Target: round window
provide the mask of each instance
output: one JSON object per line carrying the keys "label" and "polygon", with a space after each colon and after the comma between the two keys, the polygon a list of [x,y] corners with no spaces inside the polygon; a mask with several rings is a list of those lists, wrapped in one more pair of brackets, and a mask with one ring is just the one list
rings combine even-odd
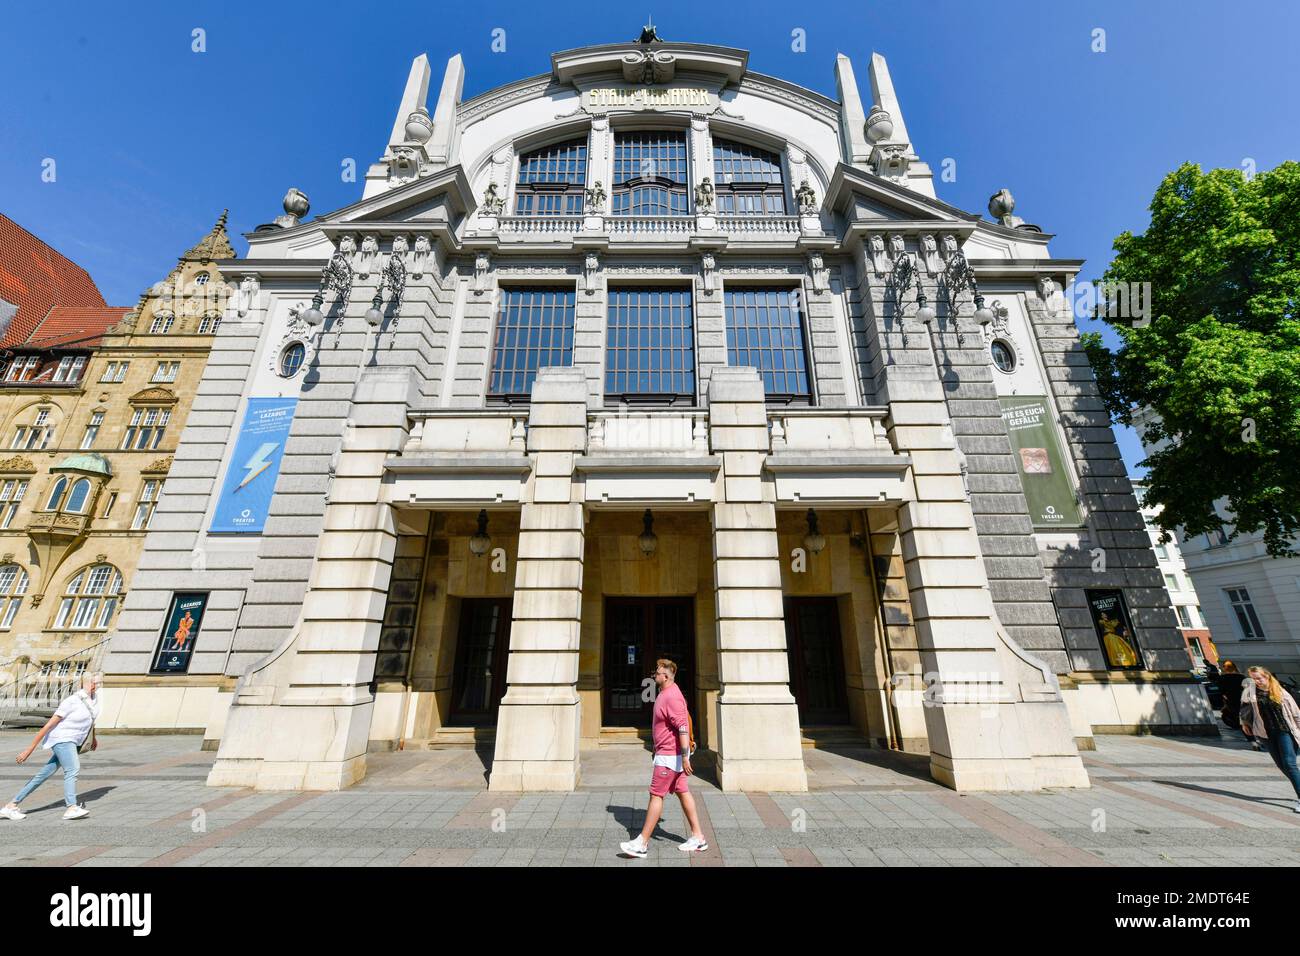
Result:
{"label": "round window", "polygon": [[1010,373],[1014,371],[1017,363],[1015,351],[1010,344],[999,339],[992,342],[990,348],[992,360],[997,368],[1004,373]]}
{"label": "round window", "polygon": [[208,272],[199,272],[194,278],[194,283],[199,286],[203,286],[209,283],[210,276]]}
{"label": "round window", "polygon": [[280,355],[279,366],[279,373],[282,377],[290,378],[297,374],[304,362],[306,350],[303,342],[294,342],[286,346]]}

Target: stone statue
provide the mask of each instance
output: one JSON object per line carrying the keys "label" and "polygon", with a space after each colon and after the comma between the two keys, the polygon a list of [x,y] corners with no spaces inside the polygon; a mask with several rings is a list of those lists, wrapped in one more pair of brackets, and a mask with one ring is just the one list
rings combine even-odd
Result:
{"label": "stone statue", "polygon": [[959,252],[959,247],[955,236],[948,234],[943,236],[942,240],[943,258],[948,261]]}
{"label": "stone statue", "polygon": [[474,291],[476,295],[482,295],[486,290],[487,276],[490,266],[490,259],[487,252],[481,251],[477,253],[475,261],[475,282]]}
{"label": "stone statue", "polygon": [[807,179],[801,182],[795,196],[801,215],[808,216],[817,215],[817,204],[815,192],[810,185]]}
{"label": "stone statue", "polygon": [[706,294],[711,295],[714,290],[714,275],[716,264],[715,257],[711,251],[704,251],[701,256],[701,268],[703,284],[703,289]]}
{"label": "stone statue", "polygon": [[814,250],[808,254],[809,269],[812,280],[814,292],[821,293],[827,290],[828,271],[825,266],[823,257],[820,251]]}
{"label": "stone statue", "polygon": [[484,215],[491,216],[496,216],[500,215],[504,207],[504,199],[498,195],[497,188],[495,182],[490,182],[485,190],[482,203],[482,211]]}
{"label": "stone statue", "polygon": [[607,194],[600,181],[596,181],[593,186],[585,189],[585,200],[586,212],[590,214],[598,214],[603,211]]}
{"label": "stone statue", "polygon": [[422,277],[427,268],[431,249],[429,237],[425,235],[418,235],[415,240],[412,266],[413,276],[417,278]]}
{"label": "stone statue", "polygon": [[872,264],[877,275],[884,275],[890,272],[890,265],[886,256],[884,240],[880,234],[873,234],[870,241]]}
{"label": "stone statue", "polygon": [[906,254],[904,237],[900,234],[892,234],[889,239],[892,259],[897,260]]}
{"label": "stone statue", "polygon": [[365,235],[360,248],[357,272],[364,278],[376,269],[379,253],[378,239],[373,235]]}
{"label": "stone statue", "polygon": [[943,263],[939,256],[937,244],[933,234],[924,234],[921,238],[921,260],[927,272],[931,274],[940,274],[943,270]]}
{"label": "stone statue", "polygon": [[596,290],[597,276],[599,269],[599,259],[597,255],[594,251],[588,251],[585,256],[584,263],[584,289],[587,295],[594,294]]}
{"label": "stone statue", "polygon": [[713,209],[715,198],[715,189],[709,177],[704,177],[695,189],[697,211],[702,212],[707,212]]}
{"label": "stone statue", "polygon": [[236,312],[242,318],[252,309],[253,303],[259,290],[259,284],[257,278],[252,275],[244,275],[241,280],[236,298]]}
{"label": "stone statue", "polygon": [[403,259],[408,251],[408,241],[404,235],[400,234],[393,239],[391,254],[394,258]]}

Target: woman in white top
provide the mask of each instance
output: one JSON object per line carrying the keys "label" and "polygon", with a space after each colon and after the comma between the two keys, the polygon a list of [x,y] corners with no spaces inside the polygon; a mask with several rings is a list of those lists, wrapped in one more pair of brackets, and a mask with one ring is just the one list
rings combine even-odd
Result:
{"label": "woman in white top", "polygon": [[19,792],[11,803],[0,809],[0,816],[15,821],[24,819],[26,815],[19,808],[19,804],[58,769],[62,768],[66,809],[63,819],[70,820],[85,817],[90,812],[77,802],[76,780],[80,767],[78,749],[88,738],[100,713],[101,703],[97,695],[100,678],[98,674],[83,675],[81,689],[63,700],[54,714],[38,732],[32,743],[16,759],[17,763],[24,764],[44,738],[44,749],[52,752],[49,761]]}

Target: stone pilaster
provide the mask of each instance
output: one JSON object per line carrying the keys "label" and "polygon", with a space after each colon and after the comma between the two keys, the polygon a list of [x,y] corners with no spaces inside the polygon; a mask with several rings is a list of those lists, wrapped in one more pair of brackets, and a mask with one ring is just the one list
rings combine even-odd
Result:
{"label": "stone pilaster", "polygon": [[1089,786],[1075,743],[1069,715],[1050,667],[1028,655],[999,629],[969,501],[965,498],[954,436],[940,380],[934,368],[893,366],[887,370],[879,393],[890,405],[889,436],[894,448],[912,456],[914,496],[901,510],[899,527],[905,573],[927,692],[925,717],[933,777],[957,790],[1018,790],[1057,786]]}
{"label": "stone pilaster", "polygon": [[580,699],[577,691],[584,549],[584,517],[580,491],[573,481],[575,457],[586,449],[588,391],[585,375],[580,369],[555,367],[540,370],[532,390],[526,447],[533,462],[533,473],[521,512],[506,692],[500,705],[489,790],[574,790],[579,780]]}
{"label": "stone pilaster", "polygon": [[762,382],[757,372],[749,368],[716,368],[709,384],[709,420],[712,449],[724,459],[712,516],[713,528],[720,693],[718,708],[718,780],[725,791],[803,791],[807,789],[797,707],[790,689],[774,498],[761,476],[770,441]]}
{"label": "stone pilaster", "polygon": [[349,786],[363,777],[374,698],[370,692],[397,538],[391,505],[384,500],[383,480],[384,460],[403,446],[407,432],[407,410],[417,391],[410,369],[375,369],[363,371],[353,396],[350,433],[345,435],[331,487],[305,599],[290,637],[263,662],[255,666],[239,684],[208,784],[250,786],[265,790],[333,790]]}

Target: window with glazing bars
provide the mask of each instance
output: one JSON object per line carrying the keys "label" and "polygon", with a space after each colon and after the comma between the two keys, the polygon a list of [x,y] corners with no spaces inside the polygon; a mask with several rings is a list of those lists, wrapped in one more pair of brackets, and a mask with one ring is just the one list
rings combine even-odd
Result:
{"label": "window with glazing bars", "polygon": [[615,215],[645,216],[668,215],[685,215],[688,211],[686,138],[684,132],[664,131],[630,131],[615,134],[613,209]]}
{"label": "window with glazing bars", "polygon": [[500,313],[495,331],[488,394],[497,398],[528,398],[539,367],[572,365],[575,303],[575,291],[557,288],[522,289],[502,289]]}
{"label": "window with glazing bars", "polygon": [[557,215],[581,215],[584,210],[583,204],[587,170],[587,142],[582,139],[547,146],[520,156],[518,177],[516,184],[516,215],[536,216]]}
{"label": "window with glazing bars", "polygon": [[714,170],[717,204],[719,213],[764,215],[784,215],[787,209],[781,159],[778,154],[746,144],[722,140],[714,140]]}
{"label": "window with glazing bars", "polygon": [[609,290],[605,390],[607,398],[645,399],[684,403],[693,402],[695,393],[695,368],[691,293],[685,289],[625,288]]}
{"label": "window with glazing bars", "polygon": [[728,364],[732,366],[750,366],[759,370],[768,400],[809,400],[811,396],[807,366],[804,331],[795,290],[787,288],[745,288],[727,289],[725,294]]}

